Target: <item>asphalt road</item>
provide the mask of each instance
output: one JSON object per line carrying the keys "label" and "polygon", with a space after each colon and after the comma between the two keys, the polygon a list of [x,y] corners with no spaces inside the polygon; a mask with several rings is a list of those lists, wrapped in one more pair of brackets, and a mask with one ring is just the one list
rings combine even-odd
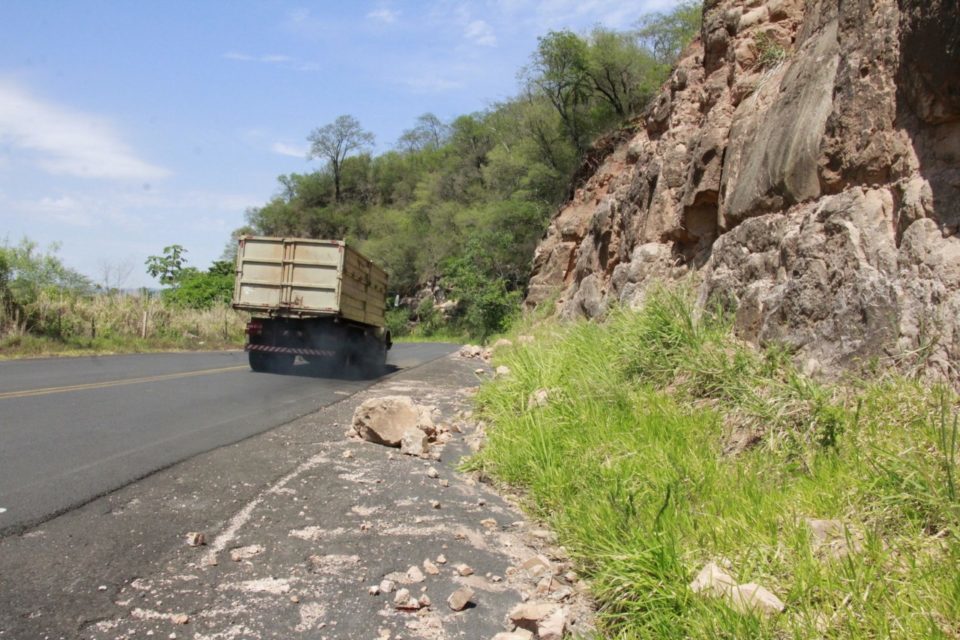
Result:
{"label": "asphalt road", "polygon": [[[376,382],[350,375],[342,377],[309,371],[302,365],[289,375],[250,372],[243,352],[215,352],[63,358],[0,362],[0,535],[23,529],[194,455],[247,438],[343,399]],[[399,344],[390,353],[388,373],[426,363],[454,351],[456,346],[439,344]]]}

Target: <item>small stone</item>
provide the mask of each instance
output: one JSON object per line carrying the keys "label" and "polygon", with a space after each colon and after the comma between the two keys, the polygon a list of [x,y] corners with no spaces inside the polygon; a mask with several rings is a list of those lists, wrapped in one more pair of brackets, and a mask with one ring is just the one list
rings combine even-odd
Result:
{"label": "small stone", "polygon": [[426,454],[428,450],[428,435],[419,429],[411,429],[403,434],[400,441],[400,445],[401,453],[413,456],[422,456]]}
{"label": "small stone", "polygon": [[432,562],[428,559],[423,560],[423,567],[425,572],[430,575],[438,575],[440,572],[439,568]]}
{"label": "small stone", "polygon": [[420,608],[420,605],[418,601],[412,597],[408,589],[402,588],[397,591],[394,598],[394,604],[395,608],[403,610],[415,610]]}
{"label": "small stone", "polygon": [[503,581],[503,577],[498,575],[494,575],[490,577],[491,581],[495,583],[499,583]]}
{"label": "small stone", "polygon": [[471,576],[474,572],[473,568],[466,564],[462,563],[455,565],[454,567],[459,576]]}
{"label": "small stone", "polygon": [[566,624],[566,610],[560,607],[538,623],[536,632],[537,636],[540,640],[562,640]]}
{"label": "small stone", "polygon": [[373,585],[369,587],[368,588],[368,594],[374,596],[376,596],[380,594],[380,587],[377,585]]}
{"label": "small stone", "polygon": [[511,621],[515,626],[532,632],[537,633],[541,621],[545,619],[558,609],[557,605],[552,603],[536,602],[526,602],[515,607],[510,612],[509,617]]}
{"label": "small stone", "polygon": [[441,554],[436,557],[436,563],[441,565],[446,564],[447,560],[447,559],[444,554]]}
{"label": "small stone", "polygon": [[181,625],[185,625],[189,623],[189,616],[186,614],[180,613],[178,614],[173,614],[170,619],[173,624]]}
{"label": "small stone", "polygon": [[481,520],[480,524],[486,528],[493,529],[497,528],[498,524],[496,520],[492,518],[487,518],[482,520]]}
{"label": "small stone", "polygon": [[511,371],[510,368],[504,365],[501,365],[496,367],[495,373],[496,377],[507,377],[511,375]]}
{"label": "small stone", "polygon": [[383,593],[390,593],[394,591],[397,585],[393,581],[388,579],[383,579],[379,585],[379,591]]}
{"label": "small stone", "polygon": [[766,588],[754,583],[747,583],[733,588],[729,593],[729,600],[733,608],[743,613],[758,613],[768,615],[782,612],[785,608],[784,603]]}
{"label": "small stone", "polygon": [[492,640],[533,640],[534,637],[532,633],[524,629],[518,629],[511,632],[501,632],[493,636]]}
{"label": "small stone", "polygon": [[542,388],[531,393],[528,398],[527,405],[528,410],[545,407],[549,404],[549,390]]}
{"label": "small stone", "polygon": [[448,606],[454,611],[461,611],[469,605],[475,595],[473,590],[468,587],[461,587],[455,591],[448,597],[447,602]]}
{"label": "small stone", "polygon": [[427,469],[426,475],[430,478],[436,478],[440,477],[438,471],[432,466]]}
{"label": "small stone", "polygon": [[440,509],[441,505],[439,501],[435,500],[430,500],[430,506],[434,509]]}
{"label": "small stone", "polygon": [[528,573],[531,577],[538,577],[548,572],[551,572],[551,565],[549,561],[542,556],[536,556],[529,559],[520,565],[520,568]]}
{"label": "small stone", "polygon": [[431,600],[427,594],[420,595],[418,602],[421,607],[430,607],[432,603]]}
{"label": "small stone", "polygon": [[99,585],[97,588],[98,591],[102,592],[107,591],[108,587],[105,585]]}
{"label": "small stone", "polygon": [[290,597],[290,601],[295,604],[299,603],[301,598],[297,595],[293,595],[291,596]]}
{"label": "small stone", "polygon": [[446,479],[440,479],[439,482],[440,486],[446,488],[450,486],[448,480]]}
{"label": "small stone", "polygon": [[406,579],[408,583],[419,583],[425,581],[425,576],[417,566],[411,566],[406,573]]}
{"label": "small stone", "polygon": [[736,581],[726,573],[714,562],[708,562],[698,574],[688,587],[695,593],[706,592],[708,595],[723,596],[736,586]]}
{"label": "small stone", "polygon": [[482,496],[480,499],[479,497],[477,502],[479,506],[484,506],[486,505],[486,501],[484,497],[483,499]]}
{"label": "small stone", "polygon": [[352,451],[346,450],[348,451],[344,451],[341,455],[341,457],[345,459],[349,459],[354,457],[354,455]]}
{"label": "small stone", "polygon": [[206,544],[205,534],[202,532],[190,532],[186,534],[186,544],[193,547],[202,546]]}
{"label": "small stone", "polygon": [[230,551],[230,557],[235,562],[240,562],[251,558],[263,552],[265,548],[260,545],[251,545],[243,547],[235,548]]}

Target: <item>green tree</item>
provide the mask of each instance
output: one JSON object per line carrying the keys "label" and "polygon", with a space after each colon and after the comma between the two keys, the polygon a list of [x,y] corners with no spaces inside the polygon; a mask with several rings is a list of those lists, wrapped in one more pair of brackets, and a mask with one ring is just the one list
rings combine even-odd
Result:
{"label": "green tree", "polygon": [[162,256],[149,256],[146,261],[147,273],[152,277],[157,278],[162,285],[171,285],[176,283],[180,278],[186,262],[185,254],[187,250],[178,244],[164,247]]}
{"label": "green tree", "polygon": [[588,141],[588,135],[586,114],[592,90],[588,68],[588,46],[584,40],[570,31],[550,31],[547,35],[539,38],[532,65],[530,81],[548,99],[559,115],[570,141],[581,155],[585,151]]}
{"label": "green tree", "polygon": [[636,35],[639,40],[653,55],[659,64],[669,67],[675,63],[682,51],[700,31],[702,19],[702,2],[695,0],[685,0],[671,11],[650,14],[638,20]]}
{"label": "green tree", "polygon": [[309,158],[319,158],[327,161],[331,169],[334,182],[334,201],[339,203],[341,195],[341,188],[342,168],[344,161],[351,152],[361,150],[374,144],[374,135],[364,130],[357,119],[349,115],[340,115],[334,122],[318,128],[311,132],[307,139],[310,144]]}
{"label": "green tree", "polygon": [[659,86],[661,78],[656,61],[650,52],[640,46],[632,35],[598,27],[591,33],[587,59],[587,72],[596,95],[609,105],[618,119],[622,121],[636,112],[650,99]]}

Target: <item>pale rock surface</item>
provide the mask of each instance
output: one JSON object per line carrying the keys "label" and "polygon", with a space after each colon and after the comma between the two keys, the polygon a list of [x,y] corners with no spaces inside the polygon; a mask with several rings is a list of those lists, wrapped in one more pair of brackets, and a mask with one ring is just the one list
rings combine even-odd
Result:
{"label": "pale rock surface", "polygon": [[405,435],[418,432],[427,436],[435,434],[436,430],[429,408],[419,406],[408,396],[384,396],[367,400],[356,409],[353,418],[353,429],[364,440],[393,447],[400,447]]}

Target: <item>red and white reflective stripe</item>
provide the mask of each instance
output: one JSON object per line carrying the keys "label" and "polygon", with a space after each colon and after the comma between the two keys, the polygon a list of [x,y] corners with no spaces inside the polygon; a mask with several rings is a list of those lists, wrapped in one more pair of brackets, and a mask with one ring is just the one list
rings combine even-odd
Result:
{"label": "red and white reflective stripe", "polygon": [[280,353],[300,355],[307,355],[332,357],[336,355],[336,351],[332,350],[325,350],[302,348],[296,348],[275,346],[254,344],[247,344],[244,351],[254,351],[272,353]]}

